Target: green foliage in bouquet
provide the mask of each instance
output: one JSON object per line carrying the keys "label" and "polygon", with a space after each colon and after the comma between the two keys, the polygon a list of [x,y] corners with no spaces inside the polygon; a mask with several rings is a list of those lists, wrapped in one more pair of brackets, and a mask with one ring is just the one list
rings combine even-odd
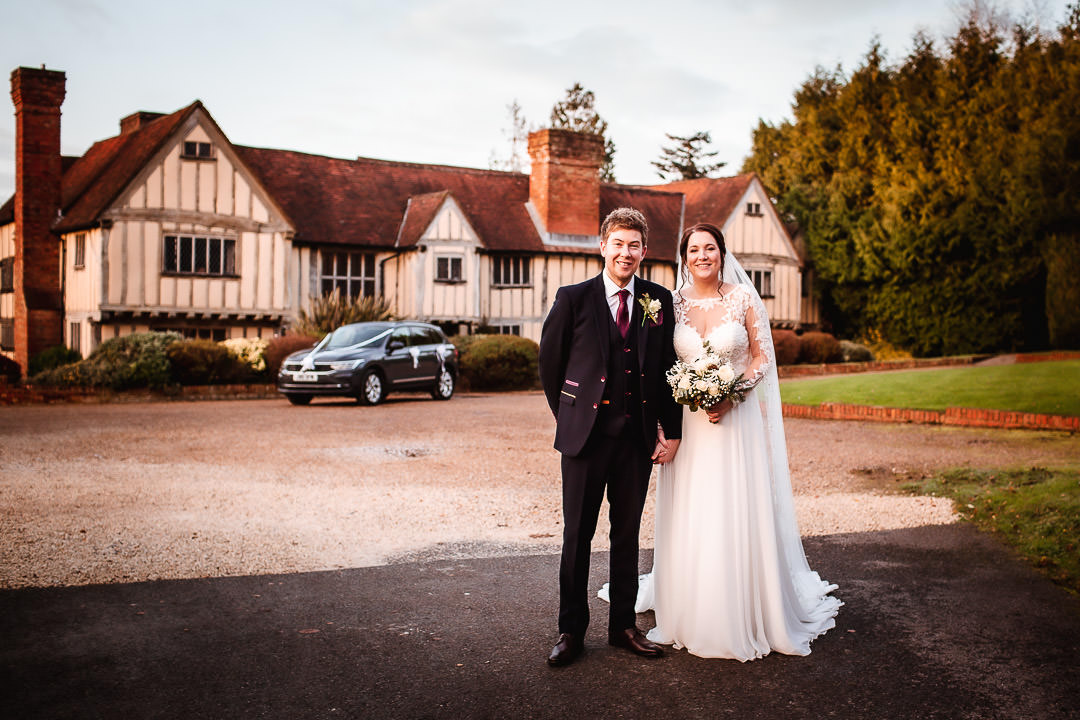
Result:
{"label": "green foliage in bouquet", "polygon": [[509,335],[476,335],[465,341],[458,337],[454,338],[455,345],[459,347],[461,375],[471,390],[514,390],[535,388],[538,383],[538,360],[539,346],[533,340]]}
{"label": "green foliage in bouquet", "polygon": [[105,341],[85,360],[44,371],[32,377],[31,382],[38,385],[65,387],[98,387],[119,390],[135,388],[163,388],[172,383],[171,367],[167,354],[167,346],[182,339],[179,334],[170,332],[146,332],[126,335]]}
{"label": "green foliage in bouquet", "polygon": [[353,323],[372,321],[386,321],[395,319],[389,302],[381,297],[349,297],[342,294],[339,288],[335,288],[332,292],[313,299],[308,310],[301,310],[299,320],[292,329],[297,335],[309,335],[321,338],[341,326]]}
{"label": "green foliage in bouquet", "polygon": [[174,342],[167,347],[166,354],[171,366],[173,380],[181,385],[206,385],[236,383],[250,379],[252,373],[249,367],[237,358],[222,344],[207,339],[187,339]]}
{"label": "green foliage in bouquet", "polygon": [[33,376],[43,371],[80,361],[82,357],[80,353],[63,345],[57,345],[44,350],[29,359],[28,375]]}

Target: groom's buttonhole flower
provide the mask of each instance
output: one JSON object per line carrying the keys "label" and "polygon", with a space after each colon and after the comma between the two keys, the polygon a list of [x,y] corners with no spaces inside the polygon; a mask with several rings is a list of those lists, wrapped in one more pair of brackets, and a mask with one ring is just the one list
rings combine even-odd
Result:
{"label": "groom's buttonhole flower", "polygon": [[643,313],[642,326],[647,321],[654,325],[659,324],[659,316],[662,306],[660,301],[652,299],[648,293],[644,293],[637,300],[642,307]]}

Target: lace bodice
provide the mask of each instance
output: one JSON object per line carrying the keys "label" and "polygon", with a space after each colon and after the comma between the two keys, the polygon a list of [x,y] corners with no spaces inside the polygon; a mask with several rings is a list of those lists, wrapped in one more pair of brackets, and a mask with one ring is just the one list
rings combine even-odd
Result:
{"label": "lace bodice", "polygon": [[771,337],[766,318],[757,318],[749,293],[744,287],[737,285],[723,296],[702,300],[687,298],[678,292],[673,293],[676,326],[674,334],[674,347],[679,358],[684,361],[696,360],[704,353],[704,344],[707,340],[712,350],[729,361],[736,373],[744,376],[743,389],[750,389],[760,382],[773,361]]}

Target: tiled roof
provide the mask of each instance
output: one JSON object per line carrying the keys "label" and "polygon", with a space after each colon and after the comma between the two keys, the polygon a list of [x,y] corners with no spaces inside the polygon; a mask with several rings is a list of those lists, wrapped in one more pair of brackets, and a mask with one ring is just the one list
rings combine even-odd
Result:
{"label": "tiled roof", "polygon": [[684,217],[684,227],[689,227],[699,222],[709,222],[722,227],[729,217],[736,209],[737,204],[755,177],[754,173],[748,173],[737,176],[724,178],[705,178],[678,181],[653,187],[658,190],[681,193],[685,196],[686,207]]}
{"label": "tiled roof", "polygon": [[[0,226],[14,222],[14,202],[15,198],[14,194],[2,205],[0,205]],[[80,158],[79,156],[61,156],[62,166],[62,173],[66,173]]]}
{"label": "tiled roof", "polygon": [[62,185],[62,218],[53,229],[60,233],[92,225],[166,141],[195,109],[201,107],[201,103],[197,101],[187,107],[148,123],[136,131],[97,142],[64,173]]}
{"label": "tiled roof", "polygon": [[[252,169],[295,224],[295,242],[310,244],[339,244],[374,248],[415,245],[448,195],[456,201],[488,251],[553,252],[557,250],[544,244],[525,206],[529,198],[529,175],[496,171],[369,159],[345,160],[290,151],[233,146],[242,160]],[[632,205],[646,214],[650,223],[650,251],[658,258],[675,258],[682,198],[672,193],[628,186],[602,185],[600,191],[600,216],[619,205]]]}

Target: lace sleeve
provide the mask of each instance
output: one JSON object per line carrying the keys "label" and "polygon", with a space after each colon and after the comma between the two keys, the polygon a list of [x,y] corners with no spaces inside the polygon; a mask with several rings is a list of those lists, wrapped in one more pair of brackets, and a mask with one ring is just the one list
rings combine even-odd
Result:
{"label": "lace sleeve", "polygon": [[772,342],[767,317],[756,312],[754,303],[750,302],[747,295],[747,307],[745,317],[745,327],[749,340],[749,349],[751,356],[751,361],[745,372],[741,388],[747,391],[754,388],[765,376],[769,369],[775,362]]}

